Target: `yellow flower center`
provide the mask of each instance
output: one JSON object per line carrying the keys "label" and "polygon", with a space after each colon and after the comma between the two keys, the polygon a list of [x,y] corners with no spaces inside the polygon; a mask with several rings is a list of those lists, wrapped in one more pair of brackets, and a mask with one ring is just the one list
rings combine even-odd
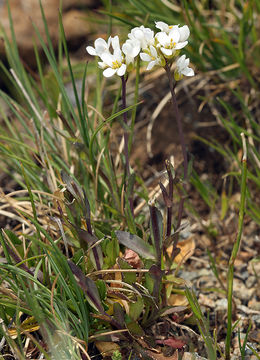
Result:
{"label": "yellow flower center", "polygon": [[115,61],[113,61],[112,64],[112,68],[115,69],[120,68],[121,67],[121,63],[117,60]]}
{"label": "yellow flower center", "polygon": [[171,49],[175,48],[176,44],[177,43],[172,41],[174,40],[171,39],[170,44],[164,47],[167,49]]}
{"label": "yellow flower center", "polygon": [[171,39],[170,44],[170,48],[174,48],[176,46],[176,42],[172,42],[174,41]]}

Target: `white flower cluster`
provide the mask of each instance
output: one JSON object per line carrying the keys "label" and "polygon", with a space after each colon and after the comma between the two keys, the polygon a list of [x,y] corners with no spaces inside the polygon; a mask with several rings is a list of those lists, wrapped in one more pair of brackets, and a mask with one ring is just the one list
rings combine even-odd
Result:
{"label": "white flower cluster", "polygon": [[[143,61],[148,62],[147,70],[151,70],[155,66],[165,67],[166,61],[170,62],[178,56],[181,49],[188,44],[187,40],[190,34],[189,29],[187,25],[181,27],[178,25],[168,25],[163,22],[159,21],[154,24],[160,31],[154,35],[152,30],[143,26],[133,28],[128,35],[128,38],[120,49],[119,36],[109,37],[107,42],[101,38],[96,39],[94,43],[94,47],[88,46],[86,49],[90,55],[97,56],[102,60],[98,62],[100,68],[104,69],[103,74],[106,77],[110,77],[115,74],[122,76],[133,68],[136,57],[139,56]],[[180,80],[183,76],[194,76],[194,71],[189,66],[189,59],[184,54],[177,59],[174,76],[176,81]]]}

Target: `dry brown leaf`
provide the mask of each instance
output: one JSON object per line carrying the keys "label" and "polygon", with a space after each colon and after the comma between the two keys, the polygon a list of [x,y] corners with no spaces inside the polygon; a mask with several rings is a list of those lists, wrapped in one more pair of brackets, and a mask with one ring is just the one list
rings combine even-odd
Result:
{"label": "dry brown leaf", "polygon": [[[34,317],[28,317],[20,324],[19,331],[20,334],[24,334],[26,332],[33,332],[39,330],[40,327],[38,323]],[[8,329],[8,334],[12,339],[16,339],[18,334],[18,330],[17,327],[12,327]]]}
{"label": "dry brown leaf", "polygon": [[97,341],[96,340],[95,345],[102,355],[107,357],[108,356],[112,356],[115,351],[120,349],[119,345],[113,342],[109,342]]}
{"label": "dry brown leaf", "polygon": [[138,254],[134,251],[130,249],[126,249],[125,253],[124,254],[124,260],[126,260],[133,268],[137,269],[141,267],[142,262]]}
{"label": "dry brown leaf", "polygon": [[168,305],[171,306],[188,306],[188,301],[185,295],[179,294],[171,294],[169,298],[168,299]]}
{"label": "dry brown leaf", "polygon": [[[188,239],[178,242],[178,243],[177,247],[180,249],[180,253],[175,257],[174,262],[178,263],[176,264],[183,263],[194,254],[195,248],[195,243],[194,236],[190,236]],[[171,256],[171,254],[173,246],[170,246],[167,250],[168,255]]]}
{"label": "dry brown leaf", "polygon": [[167,358],[164,354],[160,353],[156,353],[149,350],[146,350],[147,355],[150,355],[148,356],[155,360],[178,360],[178,350],[175,351],[175,352],[172,356],[168,357]]}

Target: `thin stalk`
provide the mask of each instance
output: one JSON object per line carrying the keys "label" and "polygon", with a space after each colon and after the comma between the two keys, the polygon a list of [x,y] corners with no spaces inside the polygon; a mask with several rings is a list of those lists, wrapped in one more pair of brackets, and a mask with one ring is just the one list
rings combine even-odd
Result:
{"label": "thin stalk", "polygon": [[166,168],[168,176],[169,182],[169,190],[168,194],[171,205],[167,207],[167,222],[166,235],[167,239],[171,234],[172,220],[172,213],[173,195],[173,178],[171,169],[171,165],[168,159],[165,163],[166,164]]}
{"label": "thin stalk", "polygon": [[[134,99],[134,103],[137,103],[138,101],[139,88],[140,76],[140,57],[138,56],[136,64],[136,73],[135,90]],[[133,141],[134,128],[136,116],[137,107],[136,107],[132,110],[131,123],[131,129],[129,143],[129,151],[131,152],[132,145]]]}
{"label": "thin stalk", "polygon": [[[183,183],[184,190],[186,187],[186,183],[188,172],[188,164],[186,147],[184,138],[182,122],[174,90],[173,76],[172,76],[169,64],[167,63],[166,62],[165,68],[169,83],[171,93],[173,108],[176,117],[179,136],[180,141],[181,145],[183,158],[184,162],[184,176],[183,180],[184,184]],[[180,226],[181,221],[184,207],[184,203],[185,199],[183,196],[181,196],[178,213],[178,217],[176,229]]]}
{"label": "thin stalk", "polygon": [[178,131],[181,145],[183,158],[184,162],[184,181],[186,181],[188,172],[188,164],[186,147],[184,137],[183,131],[182,122],[177,102],[176,97],[174,90],[173,78],[171,73],[169,64],[167,63],[166,62],[165,68],[169,82],[170,89],[172,98],[172,102],[174,110],[174,112],[176,116]]}
{"label": "thin stalk", "polygon": [[[123,112],[124,128],[124,149],[125,161],[125,165],[126,183],[129,181],[130,177],[130,172],[129,153],[129,135],[127,117],[127,112]],[[123,109],[126,109],[126,83],[127,79],[123,76],[121,76],[122,86],[122,103]],[[133,205],[133,199],[132,195],[128,198],[132,216],[134,212]]]}
{"label": "thin stalk", "polygon": [[[130,171],[129,156],[128,146],[129,138],[129,133],[127,129],[127,113],[125,112],[124,111],[123,118],[125,126],[124,131],[124,146],[125,164],[125,168],[127,179],[130,175]],[[121,76],[122,84],[122,103],[123,109],[126,109],[126,81],[127,81],[124,76]]]}
{"label": "thin stalk", "polygon": [[226,360],[230,360],[231,334],[232,336],[232,305],[233,287],[234,265],[236,258],[240,248],[242,235],[243,223],[245,208],[246,189],[247,167],[247,154],[245,138],[244,133],[241,134],[243,146],[242,170],[241,193],[240,208],[239,212],[238,231],[236,241],[233,247],[232,253],[229,261],[228,272],[228,291],[227,295],[228,299],[227,322],[227,333],[226,337],[225,358]]}
{"label": "thin stalk", "polygon": [[160,270],[161,268],[161,258],[160,231],[157,215],[156,209],[154,204],[152,202],[150,206],[149,204],[150,215],[152,231],[153,231],[154,244],[156,253],[156,264]]}

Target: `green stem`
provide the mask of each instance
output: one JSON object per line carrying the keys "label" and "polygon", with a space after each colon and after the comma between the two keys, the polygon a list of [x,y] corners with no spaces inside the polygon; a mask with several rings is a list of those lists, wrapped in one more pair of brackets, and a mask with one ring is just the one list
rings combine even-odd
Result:
{"label": "green stem", "polygon": [[247,169],[247,160],[245,139],[244,134],[241,134],[242,139],[243,143],[243,149],[242,170],[241,193],[239,216],[238,231],[236,241],[233,247],[232,253],[229,261],[228,274],[228,292],[227,296],[228,300],[227,321],[227,333],[226,337],[225,358],[226,360],[230,360],[231,334],[232,336],[232,306],[233,288],[234,266],[235,261],[240,248],[242,234],[244,214],[245,210],[246,187]]}
{"label": "green stem", "polygon": [[[129,137],[129,133],[127,129],[127,114],[128,113],[124,112],[123,117],[125,126],[124,131],[124,146],[125,164],[125,169],[127,178],[129,178],[130,174],[129,154],[128,147]],[[124,76],[121,77],[122,83],[122,101],[123,109],[126,109],[126,80]]]}
{"label": "green stem", "polygon": [[[135,90],[134,103],[136,104],[138,101],[139,90],[140,74],[140,57],[137,58],[136,67],[136,73]],[[131,152],[132,145],[133,141],[134,128],[136,116],[136,112],[137,108],[136,106],[132,111],[131,124],[131,130],[129,140],[129,152]]]}

